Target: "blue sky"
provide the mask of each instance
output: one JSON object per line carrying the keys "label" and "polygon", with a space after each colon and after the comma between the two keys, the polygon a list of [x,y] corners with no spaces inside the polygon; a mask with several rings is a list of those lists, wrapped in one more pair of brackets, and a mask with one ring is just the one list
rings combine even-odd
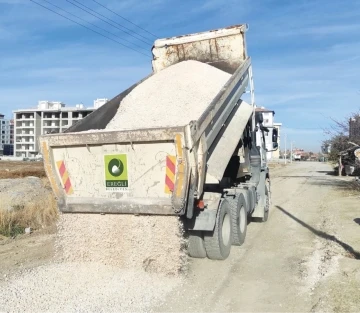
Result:
{"label": "blue sky", "polygon": [[[248,23],[250,28],[247,34],[248,51],[253,63],[257,105],[275,110],[276,122],[282,122],[289,142],[294,141],[296,146],[318,151],[324,137],[322,129],[330,124],[330,117],[341,119],[359,108],[360,90],[360,1],[316,0],[309,1],[271,0],[203,0],[161,0],[137,1],[97,0],[103,4],[160,37],[172,36],[218,28],[235,24]],[[71,105],[83,103],[91,107],[93,99],[106,97],[111,98],[133,83],[151,72],[151,59],[110,41],[40,7],[28,0],[0,0],[0,111],[10,117],[14,109],[35,107],[38,100],[59,100]],[[88,21],[117,34],[127,40],[137,44],[150,51],[151,46],[138,41],[75,7],[65,0],[47,0]],[[91,0],[76,0],[130,28],[134,26],[108,12]],[[35,0],[47,6],[52,7],[42,0]],[[152,39],[148,33],[140,33]]]}

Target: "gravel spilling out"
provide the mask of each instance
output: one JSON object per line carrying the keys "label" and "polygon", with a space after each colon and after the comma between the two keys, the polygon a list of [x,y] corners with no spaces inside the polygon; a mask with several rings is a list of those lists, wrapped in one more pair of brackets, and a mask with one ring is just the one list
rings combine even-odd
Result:
{"label": "gravel spilling out", "polygon": [[84,264],[80,263],[65,262],[52,264],[27,271],[12,279],[5,284],[0,284],[0,312],[7,312],[135,312],[149,312],[152,306],[161,304],[166,296],[170,292],[182,282],[180,278],[167,277],[163,275],[119,269],[108,265],[93,263]]}
{"label": "gravel spilling out", "polygon": [[184,61],[169,67],[161,71],[150,77],[130,92],[122,101],[117,112],[106,128],[117,130],[144,128],[180,126],[186,125],[192,120],[198,119],[220,90],[229,79],[231,75],[207,64],[196,61]]}
{"label": "gravel spilling out", "polygon": [[182,283],[187,260],[181,224],[178,217],[158,216],[111,215],[89,214],[61,214],[58,224],[58,230],[56,244],[56,256],[52,263],[19,273],[0,283],[0,312],[150,312],[151,308],[161,305],[168,294]]}
{"label": "gravel spilling out", "polygon": [[161,273],[171,275],[179,275],[185,268],[187,260],[181,224],[177,217],[169,216],[145,216],[123,215],[77,214],[62,214],[58,225],[57,248],[57,257],[61,260],[66,261],[97,262],[108,265],[154,273]]}
{"label": "gravel spilling out", "polygon": [[[182,225],[178,217],[161,216],[108,215],[91,214],[60,214],[56,246],[56,257],[53,263],[20,273],[0,285],[0,311],[11,312],[101,312],[150,311],[152,306],[159,305],[182,281],[181,273],[186,269],[187,259]],[[176,126],[181,126],[198,119],[230,77],[229,74],[203,63],[195,61],[185,61],[172,66],[150,77],[123,99],[117,113],[106,128],[112,130]]]}

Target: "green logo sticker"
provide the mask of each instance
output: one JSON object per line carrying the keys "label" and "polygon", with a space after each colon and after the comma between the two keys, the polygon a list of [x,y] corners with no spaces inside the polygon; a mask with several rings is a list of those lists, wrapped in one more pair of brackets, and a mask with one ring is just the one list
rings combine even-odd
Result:
{"label": "green logo sticker", "polygon": [[128,177],[127,158],[127,154],[118,154],[116,155],[104,155],[105,171],[105,186],[107,191],[128,191]]}

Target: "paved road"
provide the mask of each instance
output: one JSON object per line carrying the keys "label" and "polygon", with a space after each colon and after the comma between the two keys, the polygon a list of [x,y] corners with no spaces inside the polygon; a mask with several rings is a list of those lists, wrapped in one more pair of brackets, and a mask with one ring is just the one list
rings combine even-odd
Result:
{"label": "paved road", "polygon": [[[243,311],[281,312],[298,311],[304,312],[348,310],[359,308],[360,304],[358,298],[360,275],[358,271],[359,265],[356,252],[351,250],[355,245],[360,250],[358,227],[353,221],[356,216],[358,199],[345,200],[342,189],[347,190],[347,182],[340,178],[330,175],[331,166],[320,163],[303,162],[291,165],[285,169],[275,170],[272,182],[273,200],[269,221],[264,224],[250,223],[245,244],[241,247],[233,247],[230,258],[225,261],[195,260],[191,262],[189,278],[185,285],[166,299],[165,305],[158,309],[164,311]],[[339,240],[336,236],[345,226],[348,231],[341,235],[348,238],[348,243]],[[349,275],[354,278],[353,286],[345,292],[341,284],[347,285]],[[347,210],[339,210],[345,202],[348,201]],[[343,218],[344,213],[349,215]]]}

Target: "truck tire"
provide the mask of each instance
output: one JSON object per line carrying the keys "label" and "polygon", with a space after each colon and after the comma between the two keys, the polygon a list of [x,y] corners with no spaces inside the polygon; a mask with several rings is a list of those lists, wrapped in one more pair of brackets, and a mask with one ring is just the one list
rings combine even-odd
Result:
{"label": "truck tire", "polygon": [[216,220],[215,229],[211,232],[204,232],[204,238],[205,248],[207,255],[209,259],[218,260],[225,260],[229,256],[231,248],[232,242],[232,222],[230,205],[228,201],[224,199],[221,203],[219,209]]}
{"label": "truck tire", "polygon": [[204,258],[207,256],[205,248],[204,243],[203,235],[201,231],[191,231],[189,232],[188,245],[188,253],[190,257],[197,258]]}
{"label": "truck tire", "polygon": [[267,182],[265,186],[265,201],[264,212],[264,216],[265,217],[261,218],[261,222],[266,222],[268,220],[270,207],[270,197],[269,186],[269,182]]}
{"label": "truck tire", "polygon": [[248,211],[246,206],[246,202],[243,194],[239,194],[239,195],[229,201],[231,210],[232,220],[232,239],[233,237],[232,244],[240,247],[244,243],[246,235],[247,229],[247,219]]}

